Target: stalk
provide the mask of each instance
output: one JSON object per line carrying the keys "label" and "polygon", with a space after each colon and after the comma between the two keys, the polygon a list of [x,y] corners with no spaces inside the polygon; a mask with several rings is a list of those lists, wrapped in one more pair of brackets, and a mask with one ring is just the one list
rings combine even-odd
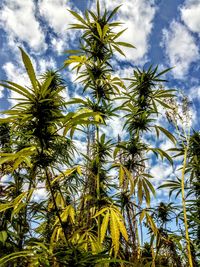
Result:
{"label": "stalk", "polygon": [[56,203],[56,200],[54,194],[53,188],[52,188],[50,179],[47,168],[45,168],[45,172],[48,186],[50,190],[51,195],[53,202],[56,212],[56,214],[59,220],[61,227],[63,231],[66,242],[67,244],[68,242],[67,236],[66,234],[64,225],[60,215],[58,207]]}
{"label": "stalk", "polygon": [[[185,172],[187,164],[187,159],[189,142],[188,138],[190,135],[190,128],[189,126],[188,133],[184,128],[183,126],[183,133],[187,141],[186,146],[182,140],[182,142],[184,149],[184,155],[182,171],[181,180],[181,189],[182,203],[184,219],[185,234],[187,251],[188,251],[188,259],[189,267],[193,267],[192,252],[191,254],[190,240],[188,228],[187,215],[186,207],[185,194]],[[176,122],[174,124],[175,126],[180,139],[181,140],[182,138],[180,133],[180,129]]]}
{"label": "stalk", "polygon": [[[100,196],[100,167],[98,162],[97,182],[96,180],[97,184],[97,189],[96,187],[97,193],[97,201],[99,204]],[[100,245],[100,229],[101,225],[100,216],[98,216],[98,226],[97,224],[98,230],[98,239]],[[98,125],[96,129],[97,135],[97,142],[99,142],[99,129]],[[98,161],[99,159],[99,147],[97,147]]]}
{"label": "stalk", "polygon": [[138,228],[137,221],[134,223],[136,223],[135,228],[136,233],[137,245],[137,259],[139,260],[141,256],[140,241]]}
{"label": "stalk", "polygon": [[187,242],[188,258],[189,266],[192,267],[193,267],[192,255],[191,254],[190,241],[188,229],[187,215],[186,210],[185,192],[184,180],[185,176],[185,171],[187,162],[187,158],[188,148],[187,145],[184,149],[184,158],[182,171],[181,182],[181,186],[182,202],[183,210],[184,220],[185,232],[186,244]]}
{"label": "stalk", "polygon": [[156,255],[154,251],[154,249],[153,244],[151,248],[152,258],[152,263],[151,267],[156,267],[155,263]]}

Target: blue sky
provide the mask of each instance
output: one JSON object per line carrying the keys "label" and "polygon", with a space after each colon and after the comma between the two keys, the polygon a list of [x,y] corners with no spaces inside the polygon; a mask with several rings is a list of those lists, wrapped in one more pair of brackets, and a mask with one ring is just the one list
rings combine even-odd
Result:
{"label": "blue sky", "polygon": [[[125,22],[124,28],[128,28],[122,39],[135,45],[137,49],[132,50],[128,49],[126,60],[116,54],[116,60],[127,75],[129,66],[142,66],[152,64],[158,64],[162,67],[175,67],[169,76],[169,86],[184,90],[192,96],[196,100],[200,99],[199,65],[200,59],[199,38],[200,40],[200,0],[134,0],[115,1],[107,0],[99,0],[102,5],[106,2],[107,9],[111,9],[120,4],[122,4],[118,17],[118,19]],[[59,0],[28,0],[24,1],[16,0],[2,0],[0,6],[0,36],[1,40],[0,59],[1,65],[0,74],[0,78],[14,79],[14,75],[23,74],[23,70],[20,63],[19,52],[17,46],[22,46],[32,57],[39,73],[49,67],[60,67],[65,57],[61,54],[64,50],[73,47],[77,38],[77,33],[67,30],[73,19],[67,10],[73,8],[81,13],[85,8],[94,6],[95,1],[90,0],[75,0],[71,1]],[[6,104],[6,100],[1,100],[1,108]],[[0,97],[2,97],[2,88]],[[198,105],[194,108],[198,109]]]}
{"label": "blue sky", "polygon": [[[200,0],[126,0],[122,1],[118,0],[100,0],[100,4],[110,10],[122,3],[117,19],[124,22],[123,28],[128,28],[122,37],[123,41],[129,42],[136,46],[136,49],[125,49],[127,56],[125,59],[116,53],[113,63],[116,69],[116,73],[123,77],[130,77],[134,66],[145,67],[149,66],[150,64],[159,65],[161,69],[170,67],[174,67],[172,71],[167,75],[169,82],[166,87],[183,90],[189,97],[192,102],[192,113],[193,125],[195,129],[199,129],[200,99]],[[39,74],[49,68],[58,68],[62,66],[63,62],[66,57],[63,53],[64,50],[76,48],[79,33],[68,29],[70,23],[74,23],[74,19],[66,9],[73,9],[81,14],[85,8],[94,8],[96,1],[90,0],[75,0],[71,1],[61,0],[0,0],[0,79],[14,80],[20,84],[29,84],[20,58],[18,46],[23,47],[30,55],[37,72]],[[65,96],[67,99],[71,96],[76,96],[81,95],[81,89],[79,85],[72,83],[75,78],[75,74],[67,70],[63,70],[63,75],[67,85]],[[16,93],[9,93],[4,89],[0,87],[0,110],[4,110],[16,102],[10,98],[16,98]],[[167,162],[162,165],[158,164],[153,166],[152,174],[160,174],[162,180],[169,175],[172,170],[168,167]],[[115,137],[117,132],[114,126],[120,122],[114,121],[110,123],[113,125],[112,133]],[[163,139],[162,148],[170,148],[169,141]]]}

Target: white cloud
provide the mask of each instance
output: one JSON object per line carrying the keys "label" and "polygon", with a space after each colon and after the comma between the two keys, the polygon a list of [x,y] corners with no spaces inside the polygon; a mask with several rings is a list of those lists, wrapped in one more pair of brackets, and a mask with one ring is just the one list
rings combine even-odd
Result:
{"label": "white cloud", "polygon": [[42,187],[35,189],[34,194],[33,192],[32,200],[36,202],[39,202],[46,199],[47,197],[47,192],[45,188],[40,188]]}
{"label": "white cloud", "polygon": [[45,59],[43,58],[38,61],[39,71],[40,73],[44,73],[45,71],[49,69],[53,69],[55,70],[57,66],[56,65],[56,61],[51,57]]}
{"label": "white cloud", "polygon": [[[156,11],[156,7],[153,0],[147,1],[149,0],[136,0],[128,1],[114,0],[116,1],[108,0],[104,1],[105,5],[108,10],[113,10],[117,6],[122,4],[119,10],[116,20],[124,23],[122,27],[123,29],[128,28],[122,36],[121,40],[132,44],[137,48],[135,49],[125,48],[121,49],[126,53],[126,59],[135,62],[133,63],[141,64],[141,60],[145,62],[145,57],[149,47],[149,36],[153,27],[153,21]],[[117,55],[122,58],[118,53]],[[119,29],[120,31],[120,26]]]}
{"label": "white cloud", "polygon": [[196,87],[192,87],[190,90],[190,91],[189,95],[192,100],[198,99],[199,101],[200,99],[200,85]]}
{"label": "white cloud", "polygon": [[184,22],[188,27],[191,31],[196,32],[200,34],[200,1],[198,0],[188,0],[190,1],[186,1],[186,5],[182,6],[181,10],[180,8],[181,13],[181,17]]}
{"label": "white cloud", "polygon": [[[14,82],[18,82],[17,83],[23,86],[30,86],[30,83],[26,74],[24,70],[19,66],[15,65],[11,62],[8,62],[4,64],[2,68],[5,72],[7,77],[7,80]],[[18,103],[18,101],[14,99],[19,98],[23,98],[23,96],[14,91],[10,91],[10,97],[9,101],[12,106]],[[16,81],[16,77],[17,77],[17,81]]]}
{"label": "white cloud", "polygon": [[172,67],[175,67],[172,71],[175,77],[177,78],[184,79],[186,76],[189,70],[191,64],[196,61],[200,58],[199,51],[197,44],[195,43],[195,39],[185,26],[178,22],[174,21],[170,24],[170,28],[169,30],[165,29],[163,31],[163,40],[161,44],[165,50],[169,61],[169,65]]}
{"label": "white cloud", "polygon": [[[169,149],[174,147],[174,145],[169,139],[165,139],[165,141],[161,143],[160,148],[165,151]],[[169,152],[168,153],[169,155]]]}
{"label": "white cloud", "polygon": [[118,134],[123,140],[126,134],[125,130],[123,130],[124,122],[123,115],[125,114],[122,112],[120,112],[119,117],[114,117],[114,116],[107,121],[105,127],[102,126],[101,128],[101,132],[104,133],[105,133],[106,137],[109,139],[113,138],[116,139],[118,138]]}
{"label": "white cloud", "polygon": [[7,185],[7,183],[11,180],[11,176],[9,175],[6,175],[2,176],[0,181],[0,185],[4,185],[2,186]]}
{"label": "white cloud", "polygon": [[3,96],[3,89],[4,88],[0,87],[0,98],[4,97]]}
{"label": "white cloud", "polygon": [[69,42],[75,40],[77,35],[77,31],[75,30],[69,30],[70,26],[70,24],[75,22],[75,19],[70,13],[67,9],[71,9],[70,5],[68,4],[66,0],[40,0],[38,5],[40,14],[48,23],[56,35],[56,38],[55,36],[51,38],[51,45],[54,50],[60,54],[67,48],[68,48]]}
{"label": "white cloud", "polygon": [[40,0],[38,6],[39,6],[40,14],[47,20],[49,24],[53,29],[57,33],[65,33],[67,28],[71,22],[71,16],[67,10],[67,8],[69,8],[70,7],[66,5],[66,1],[64,0]]}
{"label": "white cloud", "polygon": [[55,37],[51,39],[51,45],[54,51],[56,51],[60,56],[66,48],[67,45],[65,40],[62,38],[58,38],[60,37],[56,38]]}
{"label": "white cloud", "polygon": [[151,181],[156,185],[160,185],[163,181],[164,180],[166,180],[173,172],[173,171],[172,167],[168,164],[160,162],[159,163],[154,165],[154,166],[151,167],[150,172],[150,174],[155,178]]}
{"label": "white cloud", "polygon": [[11,47],[16,47],[16,43],[20,43],[25,42],[36,52],[43,51],[47,48],[45,41],[45,37],[39,23],[36,19],[35,14],[35,5],[33,0],[28,0],[24,1],[18,0],[5,0],[2,9],[0,13],[0,27],[4,29],[8,35],[8,41]]}

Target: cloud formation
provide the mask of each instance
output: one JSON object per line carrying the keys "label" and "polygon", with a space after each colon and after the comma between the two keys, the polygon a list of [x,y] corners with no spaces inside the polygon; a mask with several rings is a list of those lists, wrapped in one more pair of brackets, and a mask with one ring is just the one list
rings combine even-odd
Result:
{"label": "cloud formation", "polygon": [[0,27],[4,29],[7,34],[8,40],[8,44],[12,47],[16,46],[16,42],[22,43],[24,42],[28,44],[33,51],[38,52],[43,52],[47,48],[47,44],[45,42],[45,36],[40,25],[35,16],[36,8],[33,0],[28,0],[24,1],[18,0],[5,0],[3,3],[2,9],[0,12]]}
{"label": "cloud formation", "polygon": [[176,21],[172,21],[168,30],[167,29],[163,29],[163,35],[162,46],[165,50],[166,55],[169,62],[170,67],[175,67],[172,71],[176,79],[177,78],[182,79],[186,78],[187,75],[191,64],[198,60],[200,57],[199,50],[197,45],[195,39],[188,29],[183,24]]}
{"label": "cloud formation", "polygon": [[40,0],[38,4],[40,14],[42,18],[46,20],[46,21],[53,31],[55,35],[51,38],[51,43],[53,50],[59,53],[60,55],[68,46],[68,42],[73,42],[76,38],[76,36],[77,32],[73,30],[69,30],[70,26],[71,23],[76,22],[74,18],[68,10],[72,10],[71,6],[70,1],[62,0]]}
{"label": "cloud formation", "polygon": [[181,13],[181,17],[187,27],[193,32],[199,33],[200,35],[200,1],[198,0],[190,0],[185,2],[187,3],[180,9]]}

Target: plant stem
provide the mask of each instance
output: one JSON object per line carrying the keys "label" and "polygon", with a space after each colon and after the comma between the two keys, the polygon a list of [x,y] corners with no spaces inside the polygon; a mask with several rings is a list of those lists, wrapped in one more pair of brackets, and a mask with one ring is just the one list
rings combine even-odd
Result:
{"label": "plant stem", "polygon": [[58,207],[56,203],[56,200],[54,194],[53,188],[52,188],[50,179],[47,168],[45,168],[45,172],[48,186],[49,187],[53,202],[56,212],[56,214],[58,218],[62,229],[66,240],[66,243],[68,243],[67,234],[66,236],[65,228],[60,215]]}
{"label": "plant stem", "polygon": [[[97,196],[98,208],[99,208],[100,192],[100,170],[99,161],[98,164],[97,179],[96,183],[97,181],[97,186],[96,190],[97,192]],[[101,224],[100,220],[100,216],[98,216],[98,240],[100,245],[100,228]],[[99,142],[99,129],[98,125],[96,129],[97,133],[97,142]],[[97,150],[98,162],[99,160],[99,148],[97,145]]]}
{"label": "plant stem", "polygon": [[187,242],[188,258],[189,266],[192,267],[193,267],[192,255],[191,254],[190,241],[188,229],[187,216],[186,209],[185,192],[184,177],[185,179],[185,172],[187,161],[187,155],[188,149],[186,145],[184,148],[184,158],[182,171],[181,184],[182,202],[183,210],[184,220],[185,230],[186,244]]}
{"label": "plant stem", "polygon": [[155,255],[153,244],[151,248],[152,258],[152,263],[151,267],[156,267],[155,263],[156,253]]}

